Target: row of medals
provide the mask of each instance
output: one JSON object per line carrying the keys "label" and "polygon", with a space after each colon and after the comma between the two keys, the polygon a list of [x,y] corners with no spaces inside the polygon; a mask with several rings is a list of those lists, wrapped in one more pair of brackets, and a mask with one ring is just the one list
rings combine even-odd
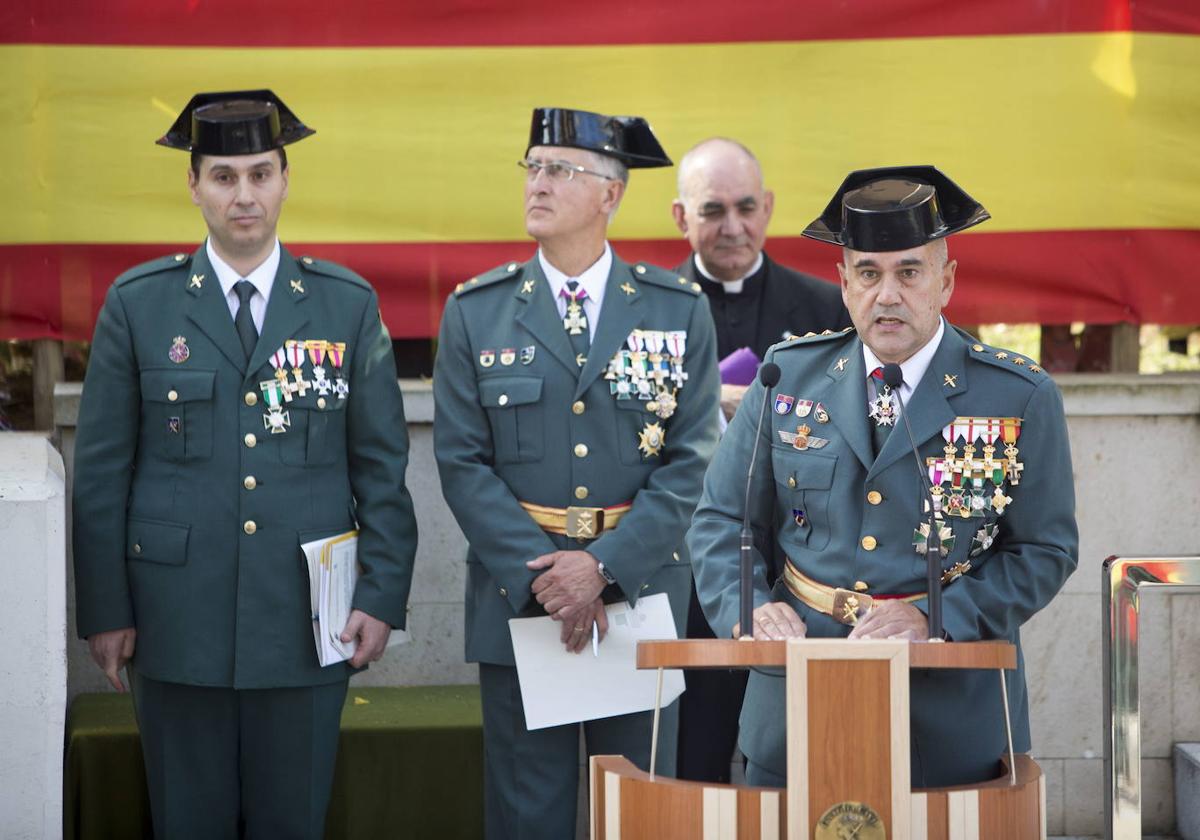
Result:
{"label": "row of medals", "polygon": [[[305,397],[310,389],[321,396],[333,395],[339,400],[345,400],[349,393],[349,384],[341,373],[347,343],[313,339],[288,340],[268,358],[275,371],[274,378],[260,382],[259,387],[267,404],[267,411],[263,414],[264,427],[272,434],[284,434],[291,425],[290,415],[284,406],[298,396]],[[312,379],[305,379],[304,368],[306,360],[312,365]],[[324,366],[327,358],[336,374],[330,379]]]}
{"label": "row of medals", "polygon": [[[677,394],[689,376],[683,369],[687,335],[685,331],[668,331],[635,329],[627,337],[626,346],[615,353],[608,363],[604,377],[609,382],[611,394],[618,400],[637,399],[646,403],[646,408],[663,421],[670,419],[677,407]],[[658,455],[665,443],[665,431],[661,423],[648,421],[639,434],[639,450],[646,458]]]}

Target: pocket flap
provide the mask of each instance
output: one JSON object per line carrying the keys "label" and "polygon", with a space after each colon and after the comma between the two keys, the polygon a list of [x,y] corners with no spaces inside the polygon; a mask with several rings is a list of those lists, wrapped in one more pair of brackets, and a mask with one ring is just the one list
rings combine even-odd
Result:
{"label": "pocket flap", "polygon": [[129,517],[126,524],[127,558],[132,559],[174,565],[183,565],[187,558],[187,544],[190,531],[190,525],[133,517]]}
{"label": "pocket flap", "polygon": [[479,381],[479,388],[481,405],[486,408],[502,408],[534,403],[540,399],[543,381],[542,377],[490,377]]}
{"label": "pocket flap", "polygon": [[139,377],[143,401],[161,403],[182,403],[212,399],[214,391],[215,371],[197,370],[150,369],[142,371]]}
{"label": "pocket flap", "polygon": [[811,489],[828,490],[832,486],[837,457],[812,451],[801,453],[776,454],[773,465],[777,482],[791,489]]}

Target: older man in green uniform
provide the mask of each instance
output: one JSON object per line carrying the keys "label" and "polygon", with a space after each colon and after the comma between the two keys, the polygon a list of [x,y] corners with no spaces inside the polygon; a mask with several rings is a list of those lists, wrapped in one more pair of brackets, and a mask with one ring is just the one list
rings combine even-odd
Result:
{"label": "older man in green uniform", "polygon": [[[313,133],[269,90],[198,94],[159,143],[193,153],[188,188],[208,227],[208,241],[193,253],[168,256],[125,272],[111,287],[99,316],[80,408],[73,503],[78,627],[115,689],[123,690],[118,670],[131,659],[130,675],[143,747],[155,833],[158,838],[318,838],[322,836],[349,673],[381,655],[392,627],[404,627],[416,542],[414,511],[404,483],[408,440],[388,335],[380,319],[376,293],[363,279],[342,267],[307,257],[297,260],[279,245],[275,230],[290,178],[284,147]],[[358,643],[352,662],[320,667],[315,650],[307,571],[300,544],[357,528],[361,570],[343,640]]]}
{"label": "older man in green uniform", "polygon": [[[576,653],[591,643],[593,622],[605,630],[604,603],[666,592],[680,631],[686,616],[691,569],[679,551],[716,440],[719,385],[712,320],[698,285],[653,267],[620,261],[606,241],[607,226],[624,195],[628,169],[671,165],[645,120],[554,108],[535,109],[525,160],[525,225],[540,247],[531,261],[507,264],[460,284],[445,306],[434,378],[436,451],[445,496],[467,538],[466,657],[480,663],[486,758],[487,829],[489,838],[561,838],[574,836],[579,758],[579,725],[526,729],[508,624],[513,617],[549,615],[562,623],[561,642]],[[648,768],[652,715],[648,712],[586,722],[587,753],[622,753]],[[663,713],[657,771],[671,773],[675,752],[676,706]]]}
{"label": "older man in green uniform", "polygon": [[[776,344],[766,356],[783,370],[773,393],[755,384],[722,441],[705,480],[704,494],[688,536],[700,598],[716,632],[726,636],[738,632],[738,556],[746,473],[760,408],[767,399],[772,407],[750,493],[750,518],[761,529],[771,522],[788,562],[773,589],[766,587],[762,557],[755,558],[754,638],[823,637],[927,639],[926,550],[930,529],[923,511],[923,471],[929,475],[943,570],[944,630],[953,641],[1002,639],[1019,645],[1019,626],[1053,598],[1078,561],[1071,462],[1061,397],[1054,383],[1033,361],[1009,351],[989,347],[947,323],[941,314],[954,289],[956,263],[949,259],[944,237],[988,219],[986,211],[936,168],[918,165],[853,172],[805,236],[843,246],[840,273],[843,296],[856,330]],[[995,777],[1006,743],[1004,701],[994,672],[914,671],[911,680],[912,778],[915,788],[970,783]],[[780,674],[752,673],[740,722],[751,784],[785,785],[785,688]],[[1030,749],[1026,685],[1021,667],[1007,687],[1016,750]],[[902,403],[876,372],[893,363],[901,368],[900,397],[923,461],[916,465],[906,432],[895,427]]]}

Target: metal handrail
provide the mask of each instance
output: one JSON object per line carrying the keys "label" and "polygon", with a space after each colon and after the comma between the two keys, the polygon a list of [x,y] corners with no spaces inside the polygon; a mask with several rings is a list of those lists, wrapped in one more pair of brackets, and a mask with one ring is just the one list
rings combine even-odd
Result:
{"label": "metal handrail", "polygon": [[1107,782],[1105,793],[1105,840],[1138,840],[1142,835],[1141,804],[1141,742],[1138,673],[1138,624],[1140,613],[1140,593],[1143,588],[1169,587],[1180,593],[1200,592],[1200,557],[1148,558],[1120,558],[1112,556],[1104,561],[1102,578],[1104,703],[1105,727],[1104,763]]}

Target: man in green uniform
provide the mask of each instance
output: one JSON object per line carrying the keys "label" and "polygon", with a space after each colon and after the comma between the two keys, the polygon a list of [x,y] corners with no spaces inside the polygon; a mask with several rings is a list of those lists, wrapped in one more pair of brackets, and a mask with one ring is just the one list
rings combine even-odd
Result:
{"label": "man in green uniform", "polygon": [[[745,505],[743,484],[763,400],[773,409],[761,433],[761,451],[750,494],[750,519],[760,531],[772,522],[787,562],[773,589],[766,587],[762,557],[756,557],[753,634],[756,638],[827,637],[923,639],[928,637],[922,470],[929,476],[942,554],[944,630],[951,640],[1003,639],[1019,645],[1019,626],[1052,599],[1076,565],[1078,546],[1071,463],[1061,397],[1053,381],[1030,359],[985,345],[948,324],[940,314],[954,290],[956,263],[949,259],[944,237],[988,219],[984,209],[933,166],[854,171],[805,236],[843,246],[840,284],[856,331],[797,339],[774,346],[766,357],[783,371],[772,394],[755,384],[726,433],[705,479],[704,494],[688,536],[701,601],[717,635],[738,633],[738,538]],[[994,672],[914,671],[911,680],[913,787],[973,783],[996,776],[1006,742],[1003,698]],[[781,674],[752,673],[740,723],[750,783],[782,787],[786,777],[785,690]],[[1008,685],[1015,749],[1031,748],[1023,663]],[[896,429],[901,402],[874,373],[889,363],[901,367],[900,396],[924,463],[917,467],[905,429]]]}
{"label": "man in green uniform", "polygon": [[[283,146],[313,134],[268,90],[196,95],[159,144],[193,153],[187,183],[208,227],[208,239],[195,253],[168,256],[127,271],[110,288],[98,321],[80,406],[73,505],[78,629],[115,688],[123,691],[119,670],[128,661],[157,838],[318,838],[322,835],[349,673],[381,655],[392,627],[403,628],[416,544],[415,518],[404,482],[408,436],[388,338],[372,287],[345,268],[307,257],[296,260],[279,245],[275,230],[290,178]],[[352,661],[320,668],[315,649],[307,567],[299,545],[357,527],[361,570],[343,639],[358,644]]]}
{"label": "man in green uniform", "polygon": [[[621,262],[606,241],[607,226],[624,193],[629,168],[671,165],[645,120],[555,108],[535,109],[525,161],[525,225],[540,247],[532,260],[507,264],[461,284],[446,302],[434,377],[436,450],[444,494],[469,542],[466,612],[466,658],[480,663],[486,759],[487,830],[489,838],[573,837],[579,760],[579,725],[526,729],[508,624],[511,618],[549,615],[562,623],[561,642],[573,652],[591,644],[593,622],[605,630],[604,603],[667,592],[678,631],[686,618],[690,568],[680,549],[717,436],[719,386],[712,320],[699,286],[655,267]],[[586,722],[587,753],[622,753],[644,768],[649,767],[651,712]],[[657,771],[670,774],[675,758],[676,703],[663,712]]]}

